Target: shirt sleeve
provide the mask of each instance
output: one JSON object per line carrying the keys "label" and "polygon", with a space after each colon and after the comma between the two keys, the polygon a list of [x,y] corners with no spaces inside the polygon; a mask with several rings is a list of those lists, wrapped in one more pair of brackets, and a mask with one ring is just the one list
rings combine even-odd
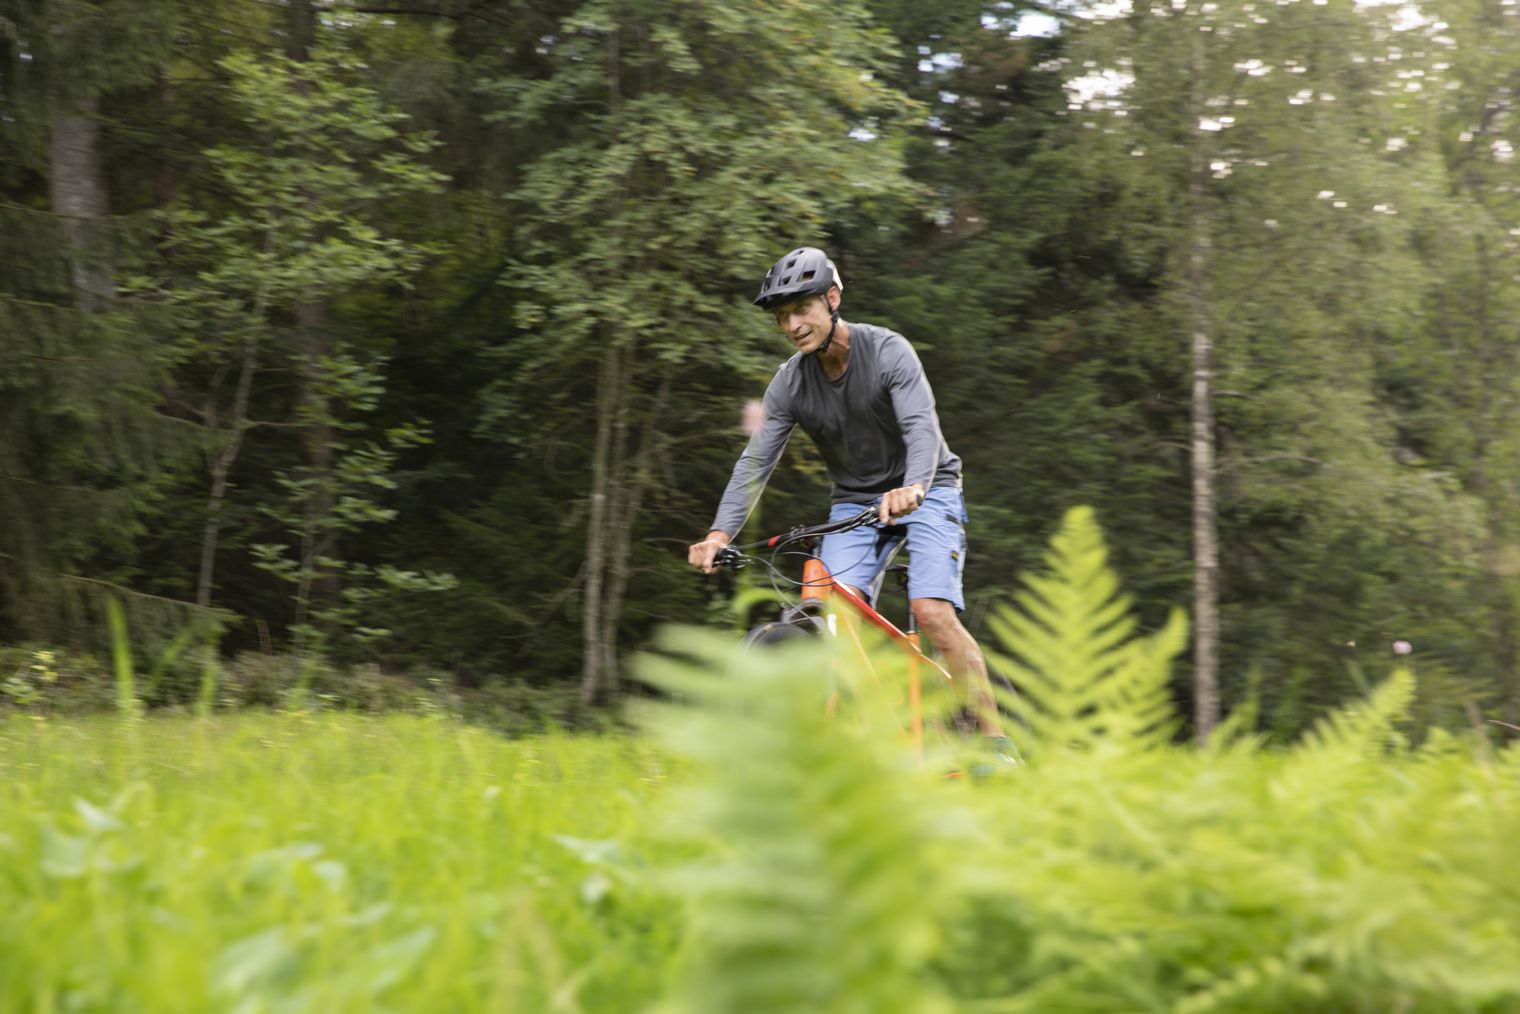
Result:
{"label": "shirt sleeve", "polygon": [[894,335],[883,347],[883,371],[900,428],[906,452],[904,487],[919,483],[926,493],[932,487],[936,474],[943,440],[940,430],[934,398],[922,365],[911,345],[901,335]]}
{"label": "shirt sleeve", "polygon": [[765,417],[761,426],[751,437],[747,446],[737,462],[709,530],[721,530],[732,538],[736,536],[762,492],[784,449],[795,423],[782,375],[780,371],[766,390],[763,403]]}

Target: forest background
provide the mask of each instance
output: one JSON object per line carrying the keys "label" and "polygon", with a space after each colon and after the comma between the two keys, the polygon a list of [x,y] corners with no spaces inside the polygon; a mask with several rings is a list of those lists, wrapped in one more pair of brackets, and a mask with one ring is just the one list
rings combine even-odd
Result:
{"label": "forest background", "polygon": [[[394,5],[303,0],[7,0],[0,8],[0,640],[8,698],[88,701],[113,597],[151,668],[141,694],[154,706],[192,701],[213,659],[226,701],[265,705],[308,683],[340,703],[374,707],[424,691],[504,714],[578,721],[630,690],[623,663],[666,621],[730,622],[726,586],[685,567],[745,438],[740,420],[788,349],[750,299],[771,261],[803,242],[827,247],[844,273],[846,316],[905,333],[927,365],[948,444],[963,458],[971,514],[967,625],[979,634],[1072,504],[1094,505],[1145,621],[1189,605],[1196,642],[1174,688],[1201,732],[1254,692],[1268,733],[1290,738],[1412,644],[1419,724],[1520,723],[1520,459],[1516,430],[1520,216],[1514,143],[1520,43],[1517,0],[1360,4],[1337,0],[1172,0],[1160,4],[752,0],[415,0]],[[828,491],[815,451],[796,439],[753,523],[777,529],[820,518]]]}

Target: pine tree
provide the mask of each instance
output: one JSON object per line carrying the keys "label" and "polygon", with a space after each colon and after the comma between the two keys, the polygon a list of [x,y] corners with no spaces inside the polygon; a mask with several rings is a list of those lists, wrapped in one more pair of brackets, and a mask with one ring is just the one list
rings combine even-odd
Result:
{"label": "pine tree", "polygon": [[[1218,721],[1221,660],[1241,676],[1251,654],[1318,653],[1317,666],[1334,658],[1322,646],[1357,642],[1381,573],[1408,554],[1404,530],[1464,512],[1437,481],[1400,468],[1391,421],[1377,406],[1377,347],[1409,340],[1420,285],[1409,234],[1426,180],[1386,142],[1403,131],[1408,118],[1393,95],[1398,45],[1388,11],[1338,3],[1263,6],[1244,2],[1148,6],[1118,17],[1096,17],[1079,29],[1071,49],[1072,118],[1082,123],[1089,148],[1120,190],[1119,205],[1135,223],[1123,238],[1131,256],[1154,265],[1156,323],[1188,338],[1195,593],[1194,729],[1201,738]],[[1442,551],[1460,551],[1464,531],[1454,526]]]}
{"label": "pine tree", "polygon": [[[135,90],[151,82],[166,59],[175,25],[175,5],[154,0],[125,3],[20,4],[0,28],[0,262],[6,267],[0,278],[0,511],[8,519],[0,534],[0,636],[75,639],[84,633],[70,629],[99,588],[127,564],[146,509],[158,498],[185,442],[157,413],[157,391],[173,358],[154,338],[159,322],[141,308],[116,297],[121,275],[146,261],[148,224],[134,206],[114,207],[104,151],[113,141],[111,112]],[[145,608],[174,605],[137,595],[128,601]]]}
{"label": "pine tree", "polygon": [[1464,489],[1480,503],[1483,530],[1470,586],[1475,608],[1464,611],[1467,624],[1478,629],[1486,650],[1472,652],[1453,642],[1447,657],[1464,669],[1491,677],[1507,723],[1520,726],[1520,583],[1516,563],[1520,550],[1520,514],[1515,509],[1520,488],[1520,447],[1515,437],[1520,394],[1515,378],[1520,352],[1515,279],[1520,270],[1520,202],[1515,195],[1520,176],[1515,160],[1520,49],[1520,16],[1504,4],[1440,3],[1432,6],[1416,37],[1422,50],[1401,55],[1398,86],[1415,128],[1401,138],[1402,156],[1431,166],[1429,174],[1445,183],[1422,207],[1417,238],[1432,281],[1423,308],[1427,324],[1425,341],[1393,365],[1401,403],[1410,410],[1411,455],[1456,470]]}

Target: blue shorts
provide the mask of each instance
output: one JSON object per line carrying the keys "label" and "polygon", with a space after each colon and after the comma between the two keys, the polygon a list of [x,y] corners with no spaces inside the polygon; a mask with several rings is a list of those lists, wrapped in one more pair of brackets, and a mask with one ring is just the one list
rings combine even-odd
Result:
{"label": "blue shorts", "polygon": [[[888,563],[892,550],[905,538],[909,554],[908,593],[911,598],[939,598],[951,602],[957,610],[964,610],[962,582],[967,546],[965,531],[967,516],[962,493],[954,488],[940,487],[931,489],[918,509],[890,526],[868,525],[848,532],[824,536],[820,556],[835,581],[869,592],[876,577]],[[830,512],[830,521],[846,520],[862,511],[863,503],[835,503]]]}

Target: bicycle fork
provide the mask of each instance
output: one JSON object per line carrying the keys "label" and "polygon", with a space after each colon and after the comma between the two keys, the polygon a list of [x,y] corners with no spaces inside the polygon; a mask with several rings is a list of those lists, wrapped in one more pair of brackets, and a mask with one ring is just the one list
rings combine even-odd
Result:
{"label": "bicycle fork", "polygon": [[[821,560],[816,555],[805,561],[803,571],[803,582],[800,597],[801,604],[805,607],[813,606],[824,616],[831,633],[835,630],[835,617],[827,608],[827,600],[832,589],[831,575]],[[837,684],[826,699],[825,714],[831,718],[835,715],[840,696]]]}
{"label": "bicycle fork", "polygon": [[[922,708],[922,636],[917,625],[916,617],[910,605],[907,611],[905,639],[914,649],[908,656],[909,736],[916,760],[922,764],[924,758],[924,726]],[[807,560],[804,565],[801,600],[804,605],[814,605],[825,613],[830,631],[835,632],[836,617],[827,607],[832,588],[832,577],[822,561],[815,556]],[[826,715],[835,715],[840,694],[837,686],[826,701]]]}

